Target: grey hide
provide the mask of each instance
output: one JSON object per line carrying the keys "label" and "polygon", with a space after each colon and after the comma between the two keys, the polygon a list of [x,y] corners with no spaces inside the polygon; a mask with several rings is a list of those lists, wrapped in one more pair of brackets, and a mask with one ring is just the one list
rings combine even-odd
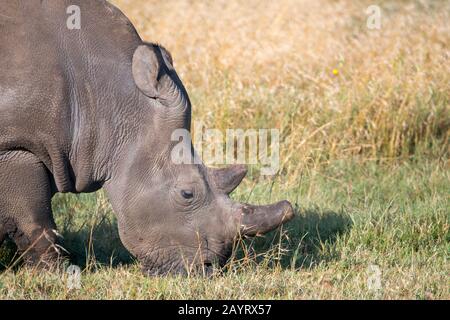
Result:
{"label": "grey hide", "polygon": [[[173,66],[172,56],[162,46],[143,42],[130,22],[119,10],[106,1],[56,0],[0,0],[0,243],[8,236],[15,242],[29,264],[51,266],[59,257],[55,224],[51,210],[51,198],[56,192],[77,193],[92,192],[104,187],[117,217],[120,238],[127,249],[139,259],[146,274],[185,273],[200,270],[210,272],[214,266],[223,266],[229,257],[232,246],[239,234],[251,236],[268,232],[293,217],[293,208],[287,201],[265,206],[256,206],[234,202],[229,196],[245,176],[246,168],[240,164],[221,169],[209,168],[202,164],[175,165],[169,156],[175,143],[171,141],[171,133],[178,128],[190,129],[191,107],[188,95]],[[81,10],[81,29],[67,29],[68,5],[78,5]]]}

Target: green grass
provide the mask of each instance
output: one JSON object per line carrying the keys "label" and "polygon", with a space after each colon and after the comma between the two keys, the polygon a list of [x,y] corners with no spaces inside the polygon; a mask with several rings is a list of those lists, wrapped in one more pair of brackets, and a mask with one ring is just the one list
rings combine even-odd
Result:
{"label": "green grass", "polygon": [[[51,273],[17,267],[4,271],[0,276],[0,298],[51,299],[80,298],[112,299],[121,298],[156,299],[253,298],[298,299],[315,298],[352,299],[379,298],[450,299],[448,252],[449,254],[449,196],[450,192],[449,173],[446,162],[437,160],[413,159],[402,164],[386,166],[372,162],[358,163],[336,161],[319,170],[306,170],[299,180],[297,186],[284,191],[283,181],[279,178],[263,181],[252,176],[233,196],[237,199],[260,203],[287,198],[297,205],[297,217],[280,231],[241,244],[223,274],[218,274],[209,279],[195,277],[185,278],[174,277],[150,278],[141,275],[138,263],[130,257],[120,243],[113,215],[102,193],[78,196],[62,195],[56,197],[53,205],[57,223],[65,239],[64,246],[71,254],[71,260],[83,268],[81,289],[69,291],[67,287],[67,275],[63,270]],[[380,267],[382,288],[378,291],[370,290],[367,285],[370,264]],[[2,258],[2,264],[8,264],[10,256]]]}

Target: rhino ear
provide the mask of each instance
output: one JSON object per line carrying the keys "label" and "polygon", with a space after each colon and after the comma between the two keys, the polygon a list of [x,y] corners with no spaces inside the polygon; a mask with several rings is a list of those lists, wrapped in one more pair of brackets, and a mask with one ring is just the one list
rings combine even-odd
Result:
{"label": "rhino ear", "polygon": [[211,178],[218,189],[223,192],[227,194],[231,193],[241,182],[247,173],[247,169],[245,165],[231,165],[231,166],[224,168],[217,169],[209,168]]}
{"label": "rhino ear", "polygon": [[158,77],[160,70],[160,64],[158,60],[157,56],[155,52],[152,48],[147,45],[140,45],[135,51],[133,55],[132,66],[132,72],[134,80],[137,86],[143,93],[149,97],[154,98],[158,97]]}

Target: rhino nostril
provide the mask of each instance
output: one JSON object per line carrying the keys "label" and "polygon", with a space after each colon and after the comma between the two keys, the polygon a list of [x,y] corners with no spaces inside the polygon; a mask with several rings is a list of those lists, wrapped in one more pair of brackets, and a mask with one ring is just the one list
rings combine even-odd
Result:
{"label": "rhino nostril", "polygon": [[244,214],[252,214],[254,212],[253,208],[245,206],[242,208],[243,215]]}

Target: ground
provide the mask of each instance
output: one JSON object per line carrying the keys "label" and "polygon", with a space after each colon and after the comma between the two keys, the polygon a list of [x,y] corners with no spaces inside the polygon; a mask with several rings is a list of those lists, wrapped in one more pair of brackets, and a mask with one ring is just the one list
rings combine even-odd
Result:
{"label": "ground", "polygon": [[[71,263],[81,267],[80,288],[69,289],[70,275],[63,269],[56,272],[43,272],[23,267],[13,257],[14,246],[9,242],[0,249],[0,299],[35,298],[121,299],[126,298],[161,299],[187,298],[364,299],[450,299],[448,252],[449,244],[450,173],[448,160],[450,72],[449,68],[450,20],[450,3],[446,1],[308,1],[296,0],[264,1],[174,1],[114,0],[115,4],[131,19],[144,39],[163,44],[172,54],[175,66],[190,94],[193,106],[193,120],[224,131],[228,128],[275,128],[280,130],[280,170],[276,176],[262,176],[260,165],[251,165],[248,177],[232,196],[237,199],[261,204],[284,199],[290,200],[296,207],[296,218],[281,229],[262,238],[240,242],[225,271],[209,279],[168,277],[150,278],[141,275],[138,264],[120,244],[114,217],[104,193],[80,195],[57,195],[52,203],[58,227],[64,238],[64,248],[70,252]],[[381,29],[368,29],[366,8],[374,3],[381,9]]]}

